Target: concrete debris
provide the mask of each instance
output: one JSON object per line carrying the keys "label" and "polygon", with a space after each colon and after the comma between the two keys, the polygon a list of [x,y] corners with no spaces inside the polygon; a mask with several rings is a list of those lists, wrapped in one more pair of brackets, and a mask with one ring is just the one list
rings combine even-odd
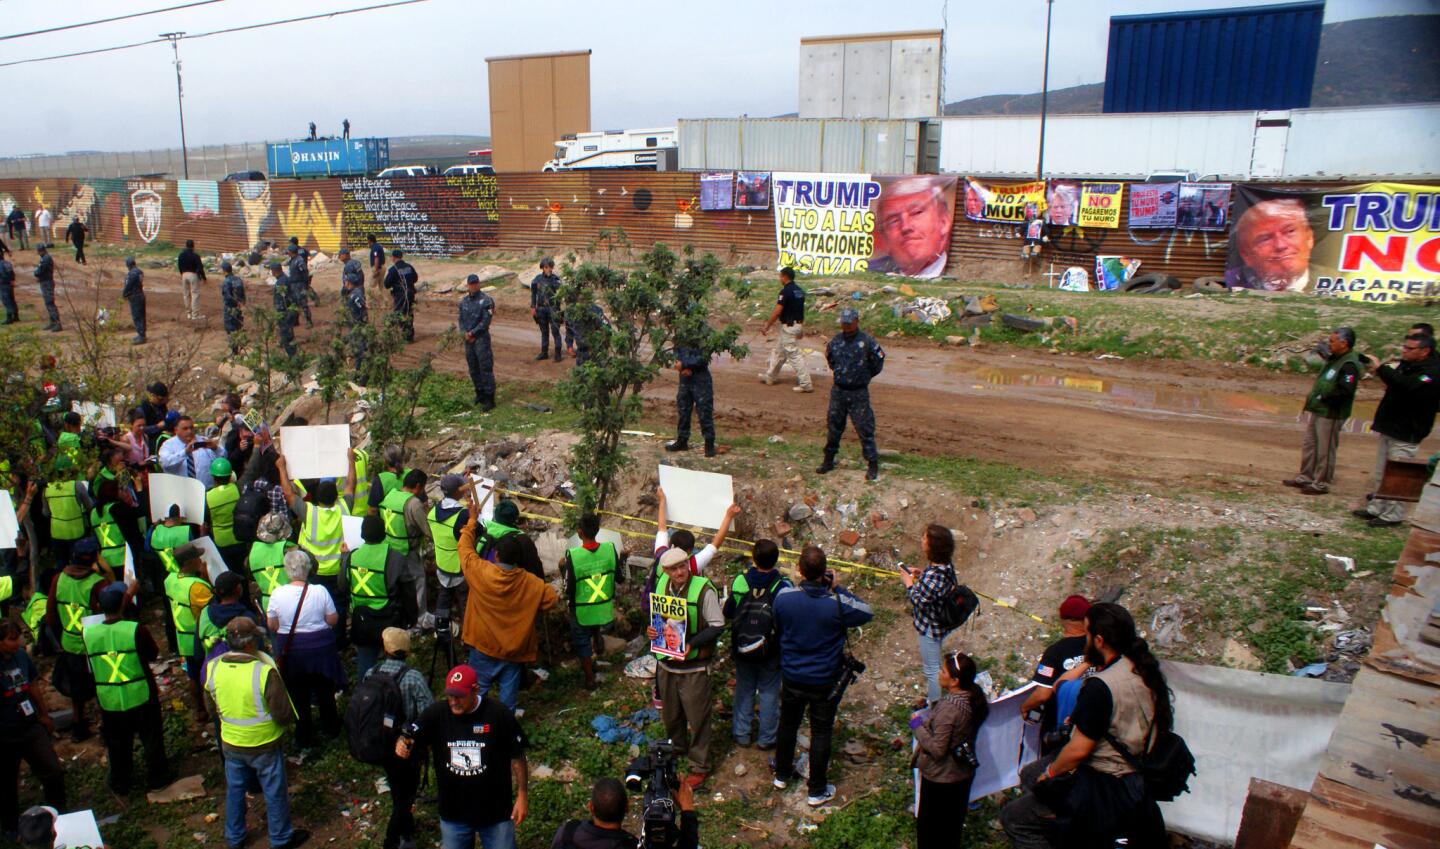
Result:
{"label": "concrete debris", "polygon": [[951,308],[943,299],[931,297],[921,297],[910,301],[898,303],[891,308],[895,317],[924,324],[937,324],[950,318],[952,314]]}
{"label": "concrete debris", "polygon": [[1183,624],[1183,616],[1179,603],[1171,602],[1162,605],[1155,611],[1151,624],[1150,631],[1154,645],[1159,648],[1168,649],[1180,644],[1184,640],[1181,631]]}
{"label": "concrete debris", "polygon": [[792,521],[803,521],[811,517],[814,511],[811,507],[803,503],[797,503],[790,508],[788,512],[788,518]]}
{"label": "concrete debris", "polygon": [[193,775],[178,780],[164,788],[147,793],[147,801],[152,804],[165,804],[206,797],[206,793],[202,775]]}
{"label": "concrete debris", "polygon": [[625,665],[624,673],[628,677],[642,679],[653,679],[656,674],[656,660],[653,655],[647,655],[637,657]]}
{"label": "concrete debris", "polygon": [[860,534],[852,530],[846,530],[839,533],[838,538],[841,544],[847,546],[854,546],[859,540]]}
{"label": "concrete debris", "polygon": [[1225,644],[1221,662],[1231,667],[1245,670],[1258,671],[1261,667],[1261,662],[1250,649],[1232,638],[1228,638]]}

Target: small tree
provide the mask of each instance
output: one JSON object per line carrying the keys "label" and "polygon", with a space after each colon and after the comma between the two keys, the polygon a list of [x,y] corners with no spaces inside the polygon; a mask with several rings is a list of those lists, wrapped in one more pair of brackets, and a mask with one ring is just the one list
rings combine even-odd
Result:
{"label": "small tree", "polygon": [[239,332],[237,341],[242,353],[239,358],[240,363],[250,369],[257,384],[255,407],[266,422],[279,413],[276,378],[283,375],[290,383],[297,382],[305,366],[306,357],[298,348],[295,357],[289,356],[280,345],[278,334],[279,315],[275,310],[260,304],[246,310],[246,328]]}
{"label": "small tree", "polygon": [[422,433],[418,410],[425,388],[435,373],[433,363],[435,356],[446,354],[454,345],[458,334],[453,328],[442,335],[435,348],[422,354],[414,367],[399,368],[399,360],[407,346],[402,325],[397,319],[387,317],[379,331],[365,324],[356,328],[367,341],[363,378],[367,389],[365,398],[369,405],[368,422],[372,443],[382,445],[394,442],[402,446]]}
{"label": "small tree", "polygon": [[[737,342],[741,328],[732,324],[718,331],[705,322],[717,288],[735,290],[736,281],[723,274],[721,263],[710,254],[694,260],[688,249],[683,259],[659,244],[641,256],[635,269],[626,273],[604,265],[588,263],[566,269],[570,282],[561,288],[561,299],[570,320],[583,331],[589,351],[585,364],[575,367],[559,387],[566,398],[579,411],[581,438],[572,451],[572,476],[576,483],[578,505],[583,511],[606,506],[614,480],[627,461],[620,433],[634,424],[641,412],[641,392],[661,371],[675,362],[673,348],[677,341],[711,355],[726,353],[742,359],[749,349]],[[609,326],[584,318],[596,304],[604,307]]]}

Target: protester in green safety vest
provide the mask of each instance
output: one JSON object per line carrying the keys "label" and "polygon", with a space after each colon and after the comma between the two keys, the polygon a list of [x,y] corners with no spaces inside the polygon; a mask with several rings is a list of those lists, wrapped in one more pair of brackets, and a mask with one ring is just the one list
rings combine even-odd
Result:
{"label": "protester in green safety vest", "polygon": [[246,616],[259,623],[263,621],[263,615],[257,612],[246,598],[246,581],[238,572],[225,571],[217,577],[212,588],[213,594],[209,602],[201,612],[197,622],[194,658],[200,673],[199,685],[205,687],[205,673],[208,661],[224,651],[223,639],[225,627],[231,619],[237,616]]}
{"label": "protester in green safety vest", "polygon": [[70,547],[78,540],[86,536],[85,515],[93,506],[86,484],[78,479],[78,474],[71,459],[63,454],[56,458],[55,469],[56,478],[47,483],[44,494],[45,504],[44,512],[50,519],[51,550],[57,565],[64,565],[70,561]]}
{"label": "protester in green safety vest", "polygon": [[352,618],[351,639],[356,648],[357,679],[362,679],[379,658],[384,630],[393,626],[407,624],[415,620],[415,594],[406,570],[405,558],[386,545],[383,521],[377,516],[364,516],[361,532],[364,545],[343,554],[341,592],[347,596]]}
{"label": "protester in green safety vest", "polygon": [[1284,481],[1284,485],[1298,488],[1306,495],[1322,495],[1327,493],[1334,478],[1340,434],[1351,413],[1355,393],[1361,378],[1375,364],[1354,350],[1355,334],[1351,327],[1339,327],[1332,332],[1327,341],[1328,359],[1324,362],[1304,405],[1305,421],[1300,472],[1294,477]]}
{"label": "protester in green safety vest", "polygon": [[[661,557],[662,575],[655,586],[654,595],[685,598],[687,613],[685,631],[685,658],[678,660],[657,653],[657,683],[662,705],[662,717],[667,735],[676,745],[677,753],[688,756],[690,774],[685,780],[694,788],[703,783],[710,770],[709,750],[711,734],[711,688],[708,663],[715,642],[725,630],[725,622],[717,592],[707,577],[691,574],[688,554],[678,547],[667,550]],[[653,642],[659,634],[653,624],[647,628],[647,636]]]}
{"label": "protester in green safety vest", "polygon": [[494,508],[491,519],[486,520],[481,517],[481,533],[476,543],[477,549],[483,559],[493,560],[495,548],[500,540],[506,537],[515,536],[521,545],[518,566],[541,580],[545,580],[544,568],[533,540],[520,529],[520,512],[518,506],[511,499],[501,499]]}
{"label": "protester in green safety vest", "polygon": [[[781,679],[778,637],[774,632],[773,602],[779,591],[792,585],[778,570],[779,547],[773,540],[759,539],[753,545],[751,568],[733,579],[722,613],[732,625],[731,653],[735,663],[735,689],[732,714],[732,734],[737,746],[749,747],[758,693],[758,729],[753,740],[759,749],[772,750],[777,741]],[[768,633],[763,626],[768,621]]]}
{"label": "protester in green safety vest", "polygon": [[37,655],[42,656],[54,655],[57,651],[56,638],[49,630],[45,618],[48,605],[48,590],[59,570],[48,570],[42,575],[40,586],[44,589],[33,591],[20,617],[31,633],[31,645]]}
{"label": "protester in green safety vest", "polygon": [[355,472],[353,450],[348,452],[347,473],[343,490],[337,491],[336,481],[326,478],[318,482],[313,500],[306,502],[303,492],[298,492],[290,477],[284,456],[277,457],[276,464],[280,485],[292,512],[301,518],[299,545],[317,562],[313,582],[326,588],[336,605],[339,619],[336,629],[337,646],[342,649],[347,645],[347,611],[342,602],[339,591],[342,555],[347,549],[344,541],[343,518],[352,515],[349,505],[354,495]]}
{"label": "protester in green safety vest", "polygon": [[370,512],[378,512],[379,506],[387,494],[402,487],[405,479],[412,470],[405,466],[406,452],[400,445],[391,443],[385,446],[382,452],[384,467],[381,471],[371,477],[367,505]]}
{"label": "protester in green safety vest", "polygon": [[463,619],[468,592],[464,576],[461,569],[458,549],[460,532],[468,521],[468,509],[458,499],[472,484],[459,474],[446,474],[440,479],[441,500],[427,513],[427,521],[434,552],[437,579],[439,586],[436,603],[436,618]]}
{"label": "protester in green safety vest", "polygon": [[224,457],[218,457],[210,461],[209,471],[216,484],[206,492],[206,535],[211,537],[228,568],[233,571],[241,572],[248,547],[235,536],[235,510],[240,497],[240,490],[234,481],[231,461]]}
{"label": "protester in green safety vest", "polygon": [[76,467],[80,464],[82,445],[81,435],[82,427],[82,419],[78,412],[68,411],[62,417],[60,431],[57,435],[56,445],[58,454],[67,456]]}
{"label": "protester in green safety vest", "polygon": [[600,639],[600,630],[614,620],[615,585],[623,581],[619,569],[620,555],[613,542],[600,543],[595,540],[600,528],[599,516],[585,512],[579,518],[576,530],[582,545],[567,549],[560,562],[560,570],[566,586],[566,595],[571,615],[571,644],[580,660],[587,690],[596,687],[593,657],[593,643]]}
{"label": "protester in green safety vest", "polygon": [[108,567],[98,562],[98,547],[92,537],[76,540],[71,550],[71,560],[55,578],[49,590],[46,611],[46,623],[60,638],[62,651],[57,661],[62,667],[60,674],[67,676],[74,713],[72,739],[79,743],[92,735],[85,714],[85,705],[94,695],[93,683],[89,671],[82,634],[84,617],[97,613],[99,590],[102,584],[113,582],[115,577]]}
{"label": "protester in green safety vest", "polygon": [[183,659],[186,673],[191,683],[197,723],[204,726],[209,720],[199,693],[199,667],[194,658],[199,616],[212,597],[214,591],[206,577],[207,565],[201,548],[193,542],[185,542],[175,548],[173,554],[179,569],[166,577],[164,587],[177,638],[175,653]]}
{"label": "protester in green safety vest", "polygon": [[47,697],[47,688],[35,664],[25,650],[22,629],[12,620],[0,618],[0,714],[0,730],[5,744],[4,773],[0,775],[0,830],[13,836],[20,821],[18,783],[21,760],[28,763],[33,777],[43,788],[46,804],[61,810],[67,810],[64,772],[51,740],[55,730]]}
{"label": "protester in green safety vest", "polygon": [[121,533],[120,526],[114,518],[112,512],[115,502],[111,501],[98,506],[90,511],[90,522],[99,550],[100,559],[114,570],[123,570],[125,559],[125,541]]}
{"label": "protester in green safety vest", "polygon": [[166,575],[173,574],[178,571],[178,564],[172,550],[194,537],[193,528],[182,519],[179,506],[171,504],[163,521],[152,528],[149,543],[150,548],[164,565]]}
{"label": "protester in green safety vest", "polygon": [[368,514],[370,505],[371,475],[370,455],[367,450],[360,448],[354,448],[353,453],[355,473],[355,488],[352,503],[353,515],[362,516]]}
{"label": "protester in green safety vest", "polygon": [[287,582],[283,566],[284,554],[296,546],[288,541],[292,532],[288,517],[284,511],[272,511],[261,518],[256,531],[256,540],[251,546],[247,561],[251,578],[256,587],[259,609],[263,615],[268,608],[270,598],[274,591]]}
{"label": "protester in green safety vest", "polygon": [[417,624],[424,629],[434,629],[434,616],[428,611],[428,589],[424,566],[420,556],[421,543],[428,537],[428,524],[423,496],[428,477],[422,470],[411,470],[406,476],[401,487],[387,493],[379,502],[379,514],[384,524],[387,542],[391,548],[406,557],[406,574],[415,585]]}
{"label": "protester in green safety vest", "polygon": [[147,788],[153,790],[167,785],[171,779],[164,743],[159,695],[149,665],[159,658],[159,648],[146,628],[137,622],[123,620],[121,616],[127,597],[127,585],[118,582],[103,586],[99,594],[99,605],[105,621],[84,627],[83,638],[102,718],[102,734],[109,762],[109,786],[118,796],[127,797],[134,768],[133,745],[137,735],[144,749],[147,769]]}
{"label": "protester in green safety vest", "polygon": [[282,742],[284,729],[295,724],[296,711],[273,660],[260,650],[260,629],[248,618],[238,617],[227,623],[225,639],[231,650],[210,661],[206,674],[205,700],[218,719],[227,788],[224,835],[227,846],[238,847],[246,842],[247,793],[259,786],[266,803],[270,849],[294,849],[309,840],[309,832],[292,827],[284,748]]}

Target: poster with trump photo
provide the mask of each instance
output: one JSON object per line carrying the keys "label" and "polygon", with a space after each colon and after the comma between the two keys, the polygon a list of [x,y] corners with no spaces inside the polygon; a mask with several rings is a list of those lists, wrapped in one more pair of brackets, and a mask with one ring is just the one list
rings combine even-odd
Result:
{"label": "poster with trump photo", "polygon": [[[1047,212],[1047,185],[1046,181],[1002,182],[965,178],[964,214],[970,220],[999,223],[1022,224],[1027,218]],[[1073,199],[1078,204],[1079,184],[1073,181],[1054,181],[1058,187],[1065,187],[1059,193]],[[1055,212],[1061,224],[1067,226],[1073,223],[1073,207],[1069,210],[1062,208]],[[1046,220],[1052,224],[1057,222],[1047,213]]]}
{"label": "poster with trump photo", "polygon": [[780,267],[792,266],[798,273],[832,275],[867,271],[921,278],[937,278],[945,270],[954,215],[957,177],[936,175],[884,177],[865,174],[774,173],[772,183]]}
{"label": "poster with trump photo", "polygon": [[1226,281],[1229,287],[1312,293],[1373,302],[1397,302],[1413,298],[1440,298],[1440,190],[1433,186],[1396,183],[1369,183],[1324,189],[1282,190],[1243,185],[1236,188],[1234,206],[1235,224],[1229,242]]}

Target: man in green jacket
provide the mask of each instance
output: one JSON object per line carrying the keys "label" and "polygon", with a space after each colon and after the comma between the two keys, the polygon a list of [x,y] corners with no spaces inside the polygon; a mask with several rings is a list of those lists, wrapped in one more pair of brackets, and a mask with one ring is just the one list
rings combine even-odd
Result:
{"label": "man in green jacket", "polygon": [[1305,428],[1302,444],[1302,462],[1299,474],[1283,482],[1307,495],[1326,495],[1333,480],[1340,434],[1350,414],[1359,380],[1369,366],[1369,362],[1354,350],[1355,334],[1351,327],[1337,327],[1327,340],[1328,356],[1304,404]]}

